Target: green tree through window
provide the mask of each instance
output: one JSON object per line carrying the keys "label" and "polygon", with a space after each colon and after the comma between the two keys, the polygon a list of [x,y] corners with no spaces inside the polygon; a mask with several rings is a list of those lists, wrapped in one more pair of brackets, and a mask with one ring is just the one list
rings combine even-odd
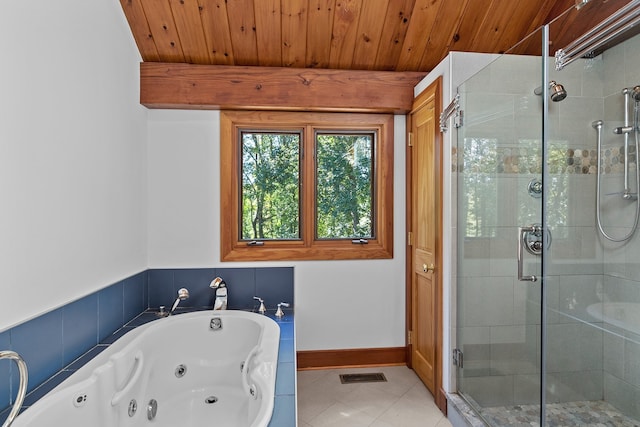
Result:
{"label": "green tree through window", "polygon": [[242,229],[241,233],[242,239],[300,239],[299,220],[300,216],[299,199],[300,144],[301,138],[299,133],[278,133],[242,132]]}
{"label": "green tree through window", "polygon": [[316,139],[316,234],[318,239],[355,238],[373,238],[373,146],[374,134],[333,134],[317,133]]}

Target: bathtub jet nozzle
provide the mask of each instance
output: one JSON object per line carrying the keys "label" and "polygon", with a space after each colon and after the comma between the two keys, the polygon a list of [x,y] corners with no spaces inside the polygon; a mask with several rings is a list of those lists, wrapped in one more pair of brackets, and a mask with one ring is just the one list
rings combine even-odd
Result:
{"label": "bathtub jet nozzle", "polygon": [[169,317],[173,314],[180,302],[189,298],[189,292],[186,288],[182,288],[178,290],[178,296],[174,302],[168,314]]}

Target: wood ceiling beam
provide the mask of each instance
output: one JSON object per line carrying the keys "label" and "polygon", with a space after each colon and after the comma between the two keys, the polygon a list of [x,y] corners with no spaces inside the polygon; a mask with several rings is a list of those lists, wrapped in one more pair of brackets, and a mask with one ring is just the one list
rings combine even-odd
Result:
{"label": "wood ceiling beam", "polygon": [[411,110],[414,86],[425,76],[426,72],[399,72],[320,69],[306,69],[282,67],[254,67],[142,62],[140,66],[140,102],[148,108],[203,109],[242,109],[320,111],[343,111],[405,113]]}

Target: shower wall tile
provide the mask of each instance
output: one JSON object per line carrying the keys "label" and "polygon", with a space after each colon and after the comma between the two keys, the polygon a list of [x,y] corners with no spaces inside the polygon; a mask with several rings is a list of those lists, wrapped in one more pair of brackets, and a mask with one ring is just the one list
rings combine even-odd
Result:
{"label": "shower wall tile", "polygon": [[579,342],[578,353],[576,362],[578,366],[578,370],[587,371],[602,372],[604,361],[603,363],[604,343],[604,331],[587,323],[579,323]]}
{"label": "shower wall tile", "polygon": [[[634,204],[630,203],[619,196],[623,186],[621,179],[619,184],[614,184],[609,186],[603,185],[603,192],[615,193],[619,197],[609,197],[604,201],[601,202],[601,212],[602,224],[609,235],[620,238],[629,231],[634,222],[635,208]],[[603,181],[603,184],[609,184],[607,181]]]}
{"label": "shower wall tile", "polygon": [[618,277],[606,274],[604,278],[604,297],[605,301],[618,302],[623,302],[640,303],[640,283],[632,280],[626,279],[623,277]]}
{"label": "shower wall tile", "polygon": [[[539,285],[537,284],[514,281],[514,300],[513,304],[514,308],[514,319],[513,324],[514,326],[535,325],[540,323],[540,302]],[[532,295],[531,292],[534,288],[539,291]]]}
{"label": "shower wall tile", "polygon": [[[480,278],[468,282],[465,289],[467,296],[465,299],[465,323],[471,325],[484,326],[509,325],[513,325],[513,278],[494,277],[496,278]],[[502,310],[488,310],[489,307],[502,307]]]}
{"label": "shower wall tile", "polygon": [[547,364],[547,371],[554,373],[575,371],[577,367],[576,360],[577,354],[579,347],[579,328],[577,324],[573,323],[567,324],[550,324],[547,328],[547,344],[546,348]]}
{"label": "shower wall tile", "polygon": [[604,376],[604,399],[613,405],[626,415],[635,418],[640,418],[640,389],[637,388],[624,381],[619,379],[612,375],[605,373]]}
{"label": "shower wall tile", "polygon": [[547,333],[547,347],[546,351],[547,363],[547,371],[553,373],[560,373],[602,370],[603,362],[603,332],[588,324],[580,323],[548,324]]}
{"label": "shower wall tile", "polygon": [[508,326],[504,327],[495,327],[491,328],[491,371],[492,375],[505,375],[528,374],[539,372],[539,356],[537,339],[536,334],[536,326]]}
{"label": "shower wall tile", "polygon": [[619,335],[611,333],[604,333],[604,359],[603,368],[605,373],[612,375],[620,379],[624,379],[625,363],[624,355],[625,353],[625,339]]}
{"label": "shower wall tile", "polygon": [[557,307],[559,311],[568,315],[567,322],[587,321],[588,322],[594,320],[587,313],[587,307],[600,301],[600,296],[597,291],[599,283],[601,286],[602,277],[599,275],[564,275],[559,278],[559,306]]}
{"label": "shower wall tile", "polygon": [[[517,275],[517,266],[512,257],[496,256],[489,258],[490,276],[495,277],[506,276],[513,277]],[[491,250],[502,251],[499,246],[507,246],[507,241],[503,240],[498,242],[492,242]],[[517,236],[517,229],[514,229],[514,236]],[[513,248],[513,239],[512,237],[510,246]]]}
{"label": "shower wall tile", "polygon": [[485,251],[490,249],[491,244],[488,239],[480,239],[477,241],[465,241],[463,250],[464,252],[460,257],[464,259],[464,261],[458,270],[459,278],[465,278],[467,280],[473,280],[476,278],[487,277],[489,276],[490,266],[488,252],[483,255],[478,254],[482,245],[485,247]]}
{"label": "shower wall tile", "polygon": [[625,81],[631,87],[640,84],[640,48],[639,37],[635,35],[635,37],[623,43],[624,55],[625,63],[624,61]]}
{"label": "shower wall tile", "polygon": [[491,327],[484,327],[469,325],[463,322],[459,330],[459,337],[461,338],[461,342],[464,342],[465,344],[476,345],[486,344],[490,343],[491,335]]}
{"label": "shower wall tile", "polygon": [[542,66],[542,59],[539,57],[507,54],[500,57],[501,67],[491,67],[491,82],[490,89],[495,92],[500,92],[510,94],[522,94],[531,92],[531,87],[522,84],[525,82],[533,84],[537,84],[541,79],[541,75],[540,70]]}
{"label": "shower wall tile", "polygon": [[640,343],[630,340],[626,340],[624,347],[624,380],[636,388],[640,388]]}
{"label": "shower wall tile", "polygon": [[[571,226],[576,227],[583,226],[592,228],[595,227],[595,208],[596,195],[594,189],[596,185],[596,174],[591,174],[587,175],[569,175],[567,178],[567,186],[571,198],[571,202],[568,207],[566,226]],[[591,209],[584,207],[594,207]],[[593,245],[596,243],[594,238]]]}
{"label": "shower wall tile", "polygon": [[552,240],[550,256],[546,263],[546,274],[555,276],[558,275],[574,275],[578,274],[589,275],[601,275],[603,271],[602,259],[603,259],[602,249],[599,242],[596,230],[592,227],[586,227],[556,227],[551,229]]}
{"label": "shower wall tile", "polygon": [[520,374],[514,375],[514,402],[521,405],[532,404],[540,404],[540,373],[535,374],[530,374],[522,375]]}
{"label": "shower wall tile", "polygon": [[[624,113],[624,98],[621,92],[624,86],[621,82],[620,84],[615,92],[609,94],[603,98],[604,106],[604,112],[602,116],[593,118],[594,121],[600,119],[604,121],[603,129],[612,129],[615,127],[623,125]],[[603,147],[611,144],[617,141],[622,141],[623,137],[619,135],[614,135],[603,131],[602,138]],[[594,132],[594,140],[595,138],[595,130]]]}
{"label": "shower wall tile", "polygon": [[474,396],[475,401],[481,406],[509,406],[514,404],[514,376],[510,375],[494,376],[464,378],[464,389],[469,396]]}
{"label": "shower wall tile", "polygon": [[640,233],[636,232],[634,236],[625,246],[625,264],[626,278],[635,282],[636,298],[634,301],[640,301]]}
{"label": "shower wall tile", "polygon": [[596,371],[568,372],[550,373],[546,376],[547,384],[547,391],[546,395],[548,403],[555,403],[579,401],[592,400],[602,400],[603,396],[603,374],[601,370]]}
{"label": "shower wall tile", "polygon": [[602,98],[604,95],[604,62],[601,55],[597,57],[586,61],[584,67],[582,67],[582,96],[598,97]]}
{"label": "shower wall tile", "polygon": [[556,103],[559,109],[561,120],[558,130],[561,132],[576,129],[576,126],[591,135],[591,138],[582,140],[574,141],[584,148],[596,148],[596,143],[595,132],[591,125],[594,120],[601,119],[604,114],[603,98],[579,97],[569,96],[561,102]]}
{"label": "shower wall tile", "polygon": [[560,315],[559,314],[559,289],[560,277],[556,275],[553,276],[549,275],[544,278],[545,294],[545,303],[547,308],[545,321],[549,324],[554,324],[559,322]]}
{"label": "shower wall tile", "polygon": [[607,50],[602,54],[604,64],[603,71],[603,75],[606,76],[603,89],[605,96],[610,94],[619,93],[624,86],[625,82],[625,68],[620,65],[625,63],[624,50],[623,44],[619,44]]}

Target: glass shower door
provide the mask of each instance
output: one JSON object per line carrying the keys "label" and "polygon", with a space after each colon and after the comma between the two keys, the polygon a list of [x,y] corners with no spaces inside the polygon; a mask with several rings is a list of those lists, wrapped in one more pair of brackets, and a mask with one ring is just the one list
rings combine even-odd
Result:
{"label": "glass shower door", "polygon": [[533,92],[542,85],[542,32],[538,31],[458,87],[465,123],[458,131],[457,148],[457,290],[457,347],[462,353],[462,366],[458,366],[457,387],[460,394],[491,425],[512,425],[540,421],[541,357],[541,242],[539,230],[542,224],[542,125],[543,99]]}
{"label": "glass shower door", "polygon": [[548,25],[550,53],[547,67],[549,79],[562,84],[567,96],[558,102],[548,102],[547,127],[544,222],[553,235],[553,244],[544,252],[545,302],[544,388],[546,424],[571,426],[596,425],[635,426],[640,424],[640,315],[640,234],[634,227],[640,209],[637,198],[637,153],[636,138],[640,138],[640,128],[636,116],[640,110],[634,96],[634,88],[640,84],[640,38],[636,30],[620,34],[597,48],[597,38],[583,48],[591,52],[588,56],[574,53],[573,60],[557,70],[555,58],[560,48],[568,55],[575,41],[599,22],[608,22],[609,35],[617,25],[610,18],[616,16],[623,17],[626,9],[637,21],[640,13],[638,2],[608,2],[596,0],[579,9],[571,9]]}

